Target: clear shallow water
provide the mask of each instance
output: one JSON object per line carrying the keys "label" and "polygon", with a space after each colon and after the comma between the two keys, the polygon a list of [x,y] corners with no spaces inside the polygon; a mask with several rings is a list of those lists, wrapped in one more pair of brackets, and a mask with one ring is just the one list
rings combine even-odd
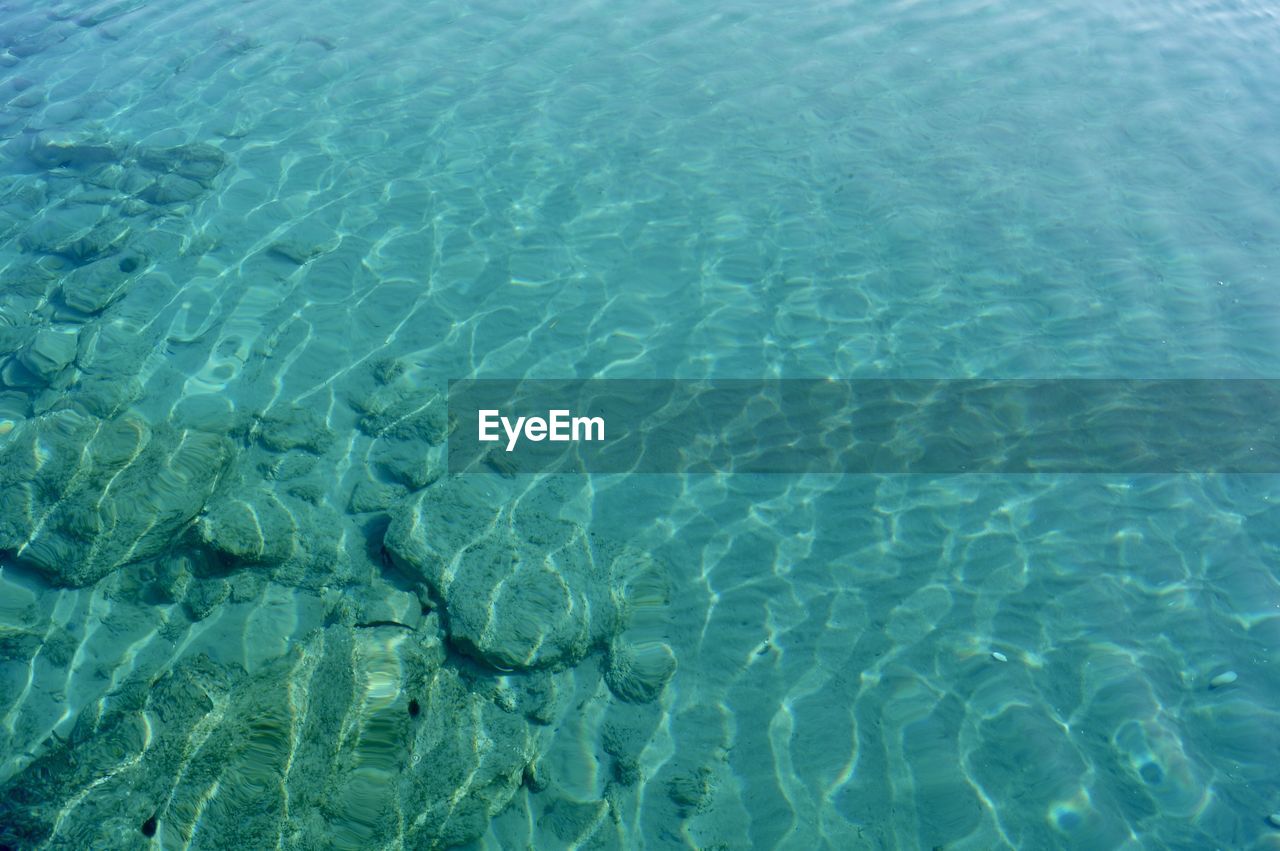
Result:
{"label": "clear shallow water", "polygon": [[[370,12],[328,4],[7,4],[0,14],[0,238],[4,339],[0,739],[4,842],[15,847],[423,847],[473,840],[481,847],[1272,847],[1279,834],[1265,819],[1280,807],[1274,477],[803,477],[497,479],[457,493],[438,481],[441,392],[456,377],[1275,377],[1279,313],[1271,288],[1280,247],[1276,17],[1264,4],[949,3],[387,5]],[[529,612],[430,570],[419,550],[489,511],[509,544],[585,529],[629,553],[617,569],[575,572],[592,600],[626,599],[634,621],[530,674],[485,641]],[[615,658],[659,668],[667,645],[677,673],[652,702],[623,701]],[[652,553],[669,593],[649,589],[638,552]]]}

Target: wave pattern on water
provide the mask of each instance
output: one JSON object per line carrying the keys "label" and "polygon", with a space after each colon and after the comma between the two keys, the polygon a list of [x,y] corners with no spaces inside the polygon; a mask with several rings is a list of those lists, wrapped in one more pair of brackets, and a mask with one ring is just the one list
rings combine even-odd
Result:
{"label": "wave pattern on water", "polygon": [[1272,477],[619,477],[444,477],[448,378],[1275,377],[1279,316],[1271,284],[1280,265],[1278,17],[1259,2],[915,2],[571,4],[491,2],[344,4],[14,0],[0,11],[0,845],[26,848],[419,847],[1271,847],[1276,809],[1276,483]]}

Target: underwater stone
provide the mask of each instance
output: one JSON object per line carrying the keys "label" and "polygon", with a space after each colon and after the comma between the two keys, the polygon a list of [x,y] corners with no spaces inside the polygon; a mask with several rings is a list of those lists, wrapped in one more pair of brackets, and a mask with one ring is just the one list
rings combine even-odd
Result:
{"label": "underwater stone", "polygon": [[12,660],[18,662],[25,662],[40,653],[45,641],[45,635],[43,631],[15,627],[0,624],[0,660]]}
{"label": "underwater stone", "polygon": [[49,208],[37,220],[30,225],[18,242],[23,250],[35,253],[60,254],[65,247],[88,234],[97,226],[101,217],[99,211],[86,207]]}
{"label": "underwater stone", "polygon": [[79,385],[74,400],[76,408],[99,417],[107,418],[115,415],[142,396],[143,390],[140,380],[134,375],[123,380],[109,375],[87,376],[82,374],[79,379]]}
{"label": "underwater stone", "polygon": [[44,103],[47,98],[43,90],[31,88],[24,91],[8,101],[10,107],[22,109],[29,109],[40,105]]}
{"label": "underwater stone", "polygon": [[116,162],[96,164],[83,175],[84,183],[88,186],[114,190],[118,189],[125,174],[125,168]]}
{"label": "underwater stone", "polygon": [[[605,752],[615,759],[615,766],[634,766],[638,777],[640,756],[652,737],[660,718],[658,713],[628,711],[620,713],[616,712],[612,713],[615,717],[604,724],[601,736],[601,744]],[[616,777],[620,782],[624,782],[622,777]]]}
{"label": "underwater stone", "polygon": [[[136,195],[151,185],[154,181],[152,174],[140,168],[132,167],[124,169],[115,186],[118,190],[131,195]],[[149,209],[148,206],[142,209]]]}
{"label": "underwater stone", "polygon": [[80,263],[114,252],[124,245],[131,233],[131,229],[128,224],[122,221],[106,221],[91,230],[88,234],[68,244],[58,253]]}
{"label": "underwater stone", "polygon": [[[39,54],[57,42],[57,37],[46,32],[11,37],[6,48],[8,54],[23,59]],[[30,81],[25,81],[26,86],[31,85]]]}
{"label": "underwater stone", "polygon": [[523,784],[533,792],[542,792],[550,785],[550,778],[542,760],[536,760],[526,766],[522,780]]}
{"label": "underwater stone", "polygon": [[291,450],[285,453],[271,456],[270,460],[262,463],[259,468],[266,479],[273,481],[290,481],[303,477],[315,470],[319,459],[315,455],[302,451]]}
{"label": "underwater stone", "polygon": [[500,511],[496,498],[486,492],[476,479],[449,479],[435,487],[414,494],[394,510],[384,541],[385,546],[403,572],[410,578],[424,582],[438,590],[444,584],[446,563],[459,551],[484,535],[497,523]]}
{"label": "underwater stone", "polygon": [[202,542],[235,561],[253,564],[279,564],[291,557],[296,549],[295,538],[298,530],[292,514],[275,495],[263,489],[252,493],[229,495],[211,503],[196,525]]}
{"label": "underwater stone", "polygon": [[603,646],[619,627],[618,609],[611,589],[613,560],[597,549],[579,526],[533,508],[513,513],[499,508],[481,485],[468,478],[456,478],[417,493],[395,508],[383,543],[399,569],[409,577],[424,582],[445,602],[451,641],[464,652],[499,669],[555,668],[575,663],[594,648]]}
{"label": "underwater stone", "polygon": [[380,579],[371,583],[345,592],[343,603],[350,607],[353,623],[359,627],[382,624],[396,624],[401,628],[434,630],[436,619],[426,620],[423,615],[421,605],[415,596],[408,592],[396,590]]}
{"label": "underwater stone", "polygon": [[323,454],[334,442],[334,433],[328,426],[323,416],[313,409],[302,405],[290,404],[271,409],[261,418],[259,436],[262,443],[269,448],[280,451],[302,448],[317,454]]}
{"label": "underwater stone", "polygon": [[43,180],[39,182],[22,182],[7,192],[4,197],[5,208],[14,212],[25,213],[28,218],[50,207],[49,184]]}
{"label": "underwater stone", "polygon": [[238,436],[246,429],[248,417],[236,410],[230,399],[220,394],[207,393],[182,397],[170,413],[170,421],[175,427],[192,429]]}
{"label": "underwater stone", "polygon": [[605,815],[610,805],[604,800],[585,802],[571,800],[564,798],[557,798],[547,806],[539,822],[539,826],[554,835],[564,848],[593,847],[607,847],[602,844],[592,843],[590,840],[602,822],[607,821]]}
{"label": "underwater stone", "polygon": [[389,436],[409,440],[420,440],[431,446],[440,445],[448,435],[445,409],[437,396],[413,389],[406,381],[402,384],[383,385],[362,399],[353,403],[353,407],[363,415],[359,423],[360,430],[371,437]]}
{"label": "underwater stone", "polygon": [[621,756],[614,759],[613,768],[614,779],[619,783],[625,786],[635,785],[643,777],[639,764],[635,758],[630,756]]}
{"label": "underwater stone", "polygon": [[193,143],[169,148],[145,148],[138,152],[137,159],[140,165],[154,172],[173,174],[209,188],[213,180],[228,164],[227,155],[212,145],[201,143]]}
{"label": "underwater stone", "polygon": [[23,546],[36,527],[36,518],[51,511],[79,470],[84,448],[97,424],[96,420],[68,411],[23,421],[14,429],[0,454],[0,550],[16,550]]}
{"label": "underwater stone", "polygon": [[104,189],[90,187],[67,196],[64,202],[68,204],[84,204],[98,206],[106,206],[114,203],[118,200],[118,196],[115,192]]}
{"label": "underwater stone", "polygon": [[81,347],[78,356],[78,365],[86,374],[121,383],[135,376],[137,366],[151,349],[151,341],[139,335],[137,328],[126,322],[96,323],[85,326],[81,333]]}
{"label": "underwater stone", "polygon": [[35,163],[46,169],[61,168],[83,169],[118,160],[121,154],[120,148],[112,143],[99,140],[80,139],[70,134],[57,134],[46,131],[38,134],[32,139],[28,154]]}
{"label": "underwater stone", "polygon": [[230,584],[222,577],[206,577],[196,579],[187,587],[183,600],[183,610],[192,621],[201,621],[210,614],[230,596]]}
{"label": "underwater stone", "polygon": [[205,191],[205,187],[193,180],[176,175],[165,174],[137,194],[141,199],[155,205],[164,205],[187,202],[198,199]]}
{"label": "underwater stone", "polygon": [[[35,848],[56,834],[71,847],[98,848],[135,847],[140,826],[154,820],[157,846],[190,845],[198,826],[200,836],[217,837],[219,847],[314,849],[451,848],[482,836],[491,818],[511,802],[527,769],[539,757],[549,734],[496,707],[446,665],[441,641],[396,629],[357,629],[337,623],[301,639],[287,654],[249,675],[237,667],[220,665],[203,656],[185,657],[157,682],[141,672],[122,684],[104,710],[92,706],[76,725],[73,747],[55,746],[0,787],[0,841]],[[92,783],[94,793],[64,811],[62,804]]]}
{"label": "underwater stone", "polygon": [[354,514],[382,511],[389,509],[396,501],[402,498],[408,492],[405,488],[399,485],[390,484],[368,480],[364,480],[355,485],[348,507],[348,512]]}
{"label": "underwater stone", "polygon": [[423,582],[444,602],[451,642],[467,654],[499,669],[557,668],[573,664],[622,633],[626,642],[617,649],[613,680],[623,699],[642,701],[655,698],[675,670],[670,648],[659,642],[669,597],[663,568],[651,557],[585,534],[580,527],[537,507],[537,500],[522,501],[518,510],[502,509],[483,481],[458,477],[416,493],[393,509],[383,544],[398,569],[412,579]]}
{"label": "underwater stone", "polygon": [[[298,500],[317,507],[321,507],[328,489],[314,480],[291,483],[286,489],[287,494]],[[311,464],[316,459],[310,459]]]}
{"label": "underwater stone", "polygon": [[42,572],[57,585],[79,587],[93,582],[124,565],[163,554],[202,509],[230,455],[230,444],[221,436],[189,431],[153,430],[141,418],[130,415],[105,420],[65,409],[24,421],[0,453],[0,503],[5,504],[5,526],[0,528],[0,549],[12,549],[15,559]]}
{"label": "underwater stone", "polygon": [[711,771],[704,767],[679,773],[668,782],[667,788],[670,799],[678,805],[696,810],[702,810],[711,799],[713,788],[713,777]]}
{"label": "underwater stone", "polygon": [[38,262],[18,265],[6,270],[5,276],[4,293],[10,299],[17,297],[25,299],[43,300],[52,292],[58,280],[58,274]]}
{"label": "underwater stone", "polygon": [[325,246],[300,243],[292,241],[280,241],[272,244],[269,249],[270,253],[288,260],[298,265],[303,265],[315,256],[325,253]]}
{"label": "underwater stone", "polygon": [[[252,447],[238,454],[218,480],[216,495],[208,499],[205,509],[196,522],[192,540],[225,567],[250,564],[268,569],[264,571],[249,571],[244,575],[262,575],[291,586],[316,588],[332,581],[335,570],[345,570],[345,532],[339,516],[323,497],[330,484],[320,476],[304,473],[317,459],[300,451],[277,455]],[[271,474],[282,476],[300,475],[282,487],[263,480],[264,471]]]}
{"label": "underwater stone", "polygon": [[130,216],[137,216],[145,214],[151,211],[151,206],[146,202],[138,198],[127,198],[120,203],[120,211],[124,214]]}
{"label": "underwater stone", "polygon": [[536,724],[543,725],[552,723],[559,712],[562,696],[557,689],[558,678],[547,671],[535,671],[528,672],[524,678],[520,703],[521,710],[530,721]]}
{"label": "underwater stone", "polygon": [[183,599],[193,579],[189,560],[179,557],[161,558],[152,568],[142,573],[151,580],[148,595],[151,601],[166,604],[177,603]]}
{"label": "underwater stone", "polygon": [[657,698],[675,673],[676,661],[671,648],[663,642],[651,641],[633,644],[624,640],[615,641],[609,652],[609,664],[605,677],[610,689],[619,699],[631,703],[648,703]]}
{"label": "underwater stone", "polygon": [[602,594],[594,602],[587,594],[593,590],[587,583],[570,583],[575,567],[566,561],[549,561],[545,552],[499,539],[466,549],[444,595],[449,616],[449,629],[452,640],[471,655],[501,670],[549,667],[575,663],[607,637],[607,630],[600,629],[601,622],[609,624],[609,617],[592,620],[593,611],[604,611],[607,604]]}
{"label": "underwater stone", "polygon": [[40,329],[19,358],[22,364],[43,380],[48,381],[65,369],[72,361],[76,360],[76,331],[56,331],[49,328]]}
{"label": "underwater stone", "polygon": [[0,355],[11,354],[17,352],[29,343],[35,336],[37,329],[33,326],[16,326],[0,323]]}
{"label": "underwater stone", "polygon": [[267,251],[298,265],[302,265],[317,257],[335,250],[341,244],[341,238],[327,226],[314,219],[308,218],[293,225],[283,239],[272,244]]}
{"label": "underwater stone", "polygon": [[63,301],[70,307],[88,314],[101,312],[127,292],[131,279],[130,273],[121,270],[122,261],[115,257],[110,257],[87,264],[74,270],[64,277],[60,289]]}
{"label": "underwater stone", "polygon": [[383,438],[376,443],[371,453],[371,458],[386,475],[413,490],[423,489],[439,479],[441,472],[439,465],[433,456],[429,446],[417,441]]}
{"label": "underwater stone", "polygon": [[1237,681],[1238,677],[1237,673],[1233,671],[1227,671],[1216,676],[1211,679],[1210,684],[1210,689],[1218,689],[1233,684]]}
{"label": "underwater stone", "polygon": [[10,390],[11,391],[0,391],[0,417],[22,420],[30,415],[29,395],[23,392]]}

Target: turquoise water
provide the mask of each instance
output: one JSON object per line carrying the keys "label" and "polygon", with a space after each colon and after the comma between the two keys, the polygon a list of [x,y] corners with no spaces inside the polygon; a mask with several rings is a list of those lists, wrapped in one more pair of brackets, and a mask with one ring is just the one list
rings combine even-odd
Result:
{"label": "turquoise water", "polygon": [[447,476],[445,382],[460,378],[1198,378],[1279,376],[1280,19],[1264,2],[1176,2],[545,3],[28,2],[0,6],[0,847],[15,848],[623,848],[1280,848],[1280,683],[1279,480],[1274,476]]}

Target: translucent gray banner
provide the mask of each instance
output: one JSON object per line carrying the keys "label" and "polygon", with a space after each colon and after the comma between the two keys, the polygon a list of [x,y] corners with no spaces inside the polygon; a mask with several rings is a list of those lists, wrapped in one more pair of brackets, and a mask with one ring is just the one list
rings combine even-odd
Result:
{"label": "translucent gray banner", "polygon": [[1167,380],[1089,379],[998,380],[870,379],[864,380],[461,380],[449,382],[448,467],[452,474],[609,473],[872,473],[876,474],[1175,473],[1280,473],[1280,379],[1189,379]]}

